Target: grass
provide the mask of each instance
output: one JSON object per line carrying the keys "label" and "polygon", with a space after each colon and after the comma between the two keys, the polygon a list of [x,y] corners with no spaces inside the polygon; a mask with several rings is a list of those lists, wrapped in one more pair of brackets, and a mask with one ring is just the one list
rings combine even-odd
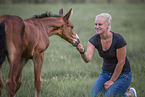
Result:
{"label": "grass", "polygon": [[[116,5],[111,4],[107,5],[108,4],[59,4],[55,5],[51,4],[40,5],[26,4],[15,4],[11,5],[0,5],[0,15],[6,14],[10,14],[17,15],[23,18],[23,19],[31,17],[36,14],[40,14],[47,11],[51,11],[58,14],[59,9],[64,8],[64,13],[68,12],[70,8],[73,8],[74,12],[71,18],[72,23],[74,24],[74,28],[75,32],[79,35],[81,42],[86,49],[88,39],[95,34],[94,25],[94,20],[96,15],[100,13],[105,12],[112,14],[112,31],[117,32],[123,35],[127,42],[127,55],[130,61],[132,70],[132,76],[133,74],[132,81],[130,87],[134,87],[137,91],[138,97],[143,97],[145,94],[144,90],[145,90],[144,84],[145,74],[145,65],[144,61],[145,57],[145,49],[144,51],[145,43],[144,45],[145,37],[144,39],[145,33],[144,34],[145,28],[145,10],[144,12],[145,6],[142,4],[114,4]],[[70,44],[65,41],[57,36],[51,36],[50,39],[50,47],[46,50],[44,62],[42,72],[42,80],[43,78],[42,86],[41,97],[88,97],[91,89],[99,74],[101,70],[102,59],[98,55],[96,51],[91,62],[87,64],[81,59],[79,54],[75,48]],[[34,97],[34,76],[33,71],[34,73],[33,64],[30,60],[25,67],[23,71],[23,83],[21,87],[17,93],[15,97]],[[3,65],[3,78],[5,82],[8,75],[9,67],[8,63],[6,60]],[[6,87],[4,83],[4,87],[2,97],[6,97]]]}

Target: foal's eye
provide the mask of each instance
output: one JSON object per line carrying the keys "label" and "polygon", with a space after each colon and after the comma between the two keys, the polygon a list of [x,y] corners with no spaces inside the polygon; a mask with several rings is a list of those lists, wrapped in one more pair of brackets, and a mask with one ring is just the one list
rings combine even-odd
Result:
{"label": "foal's eye", "polygon": [[71,29],[75,28],[73,27],[72,25]]}

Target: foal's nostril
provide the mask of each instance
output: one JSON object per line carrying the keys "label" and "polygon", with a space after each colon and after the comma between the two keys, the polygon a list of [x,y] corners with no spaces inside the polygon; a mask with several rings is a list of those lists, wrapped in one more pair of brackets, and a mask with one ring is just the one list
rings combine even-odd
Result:
{"label": "foal's nostril", "polygon": [[76,36],[74,40],[73,41],[73,46],[77,46],[80,42],[80,40],[77,34],[76,35]]}

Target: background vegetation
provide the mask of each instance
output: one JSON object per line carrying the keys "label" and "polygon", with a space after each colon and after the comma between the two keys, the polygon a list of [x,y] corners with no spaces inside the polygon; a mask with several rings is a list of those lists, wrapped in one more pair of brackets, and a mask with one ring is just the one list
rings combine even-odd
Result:
{"label": "background vegetation", "polygon": [[[10,5],[0,5],[0,16],[4,14],[8,14],[17,15],[23,18],[23,19],[31,17],[36,14],[40,14],[47,11],[51,11],[57,13],[62,8],[64,9],[64,13],[68,12],[70,8],[73,8],[74,12],[71,18],[72,23],[74,24],[74,28],[75,32],[79,35],[81,42],[86,49],[88,39],[95,34],[94,25],[95,16],[100,13],[105,12],[112,14],[112,31],[117,32],[123,35],[127,42],[128,43],[127,48],[127,55],[130,61],[131,65],[133,78],[130,87],[134,87],[137,91],[138,97],[142,97],[145,96],[145,89],[144,85],[145,73],[145,62],[144,64],[145,56],[145,42],[144,44],[145,38],[144,39],[145,33],[145,5],[143,4],[103,4],[43,4],[45,5],[39,4],[36,5],[32,4],[14,4]],[[91,62],[86,64],[80,57],[80,55],[77,51],[73,46],[57,36],[51,36],[50,39],[50,46],[45,53],[45,58],[43,66],[42,75],[43,82],[42,83],[42,88],[41,97],[88,97],[91,89],[99,74],[101,70],[102,59],[98,55],[96,50],[93,58]],[[17,93],[15,97],[34,97],[34,76],[33,71],[34,73],[33,64],[30,60],[26,65],[23,72],[23,83],[20,89]],[[3,65],[3,78],[5,83],[9,70],[9,66],[6,60]],[[6,89],[4,83],[4,87],[2,97],[6,97]]]}
{"label": "background vegetation", "polygon": [[96,3],[94,4],[103,3],[109,3],[107,4],[112,3],[119,3],[117,2],[122,3],[145,3],[145,0],[0,0],[0,3],[8,4],[15,3],[33,3],[37,4],[42,3],[40,4],[49,3],[49,4],[52,3],[50,4],[63,3],[63,4],[66,3]]}

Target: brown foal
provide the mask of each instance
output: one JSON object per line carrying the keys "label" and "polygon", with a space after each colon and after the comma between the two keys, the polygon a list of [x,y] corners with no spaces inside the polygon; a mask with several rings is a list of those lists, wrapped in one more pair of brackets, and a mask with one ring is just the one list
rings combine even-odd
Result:
{"label": "brown foal", "polygon": [[42,66],[44,58],[44,52],[47,48],[49,45],[49,37],[53,35],[58,35],[70,43],[74,46],[78,45],[80,41],[79,42],[79,38],[72,28],[73,28],[73,24],[71,23],[69,19],[72,13],[72,9],[64,16],[63,17],[63,12],[62,8],[59,12],[58,16],[48,16],[47,14],[43,14],[40,16],[33,18],[26,19],[24,20],[18,16],[8,15],[4,15],[0,17],[0,68],[0,93],[2,92],[3,84],[2,76],[1,71],[2,64],[6,55],[10,65],[10,69],[8,77],[6,81],[6,86],[8,97],[14,97],[17,91],[20,87],[22,83],[21,76],[22,78],[22,72],[24,65],[29,61],[27,60],[32,59],[34,64],[34,71],[35,79],[34,83],[35,87],[35,97],[40,97],[41,87],[41,81],[42,83],[41,74]]}

